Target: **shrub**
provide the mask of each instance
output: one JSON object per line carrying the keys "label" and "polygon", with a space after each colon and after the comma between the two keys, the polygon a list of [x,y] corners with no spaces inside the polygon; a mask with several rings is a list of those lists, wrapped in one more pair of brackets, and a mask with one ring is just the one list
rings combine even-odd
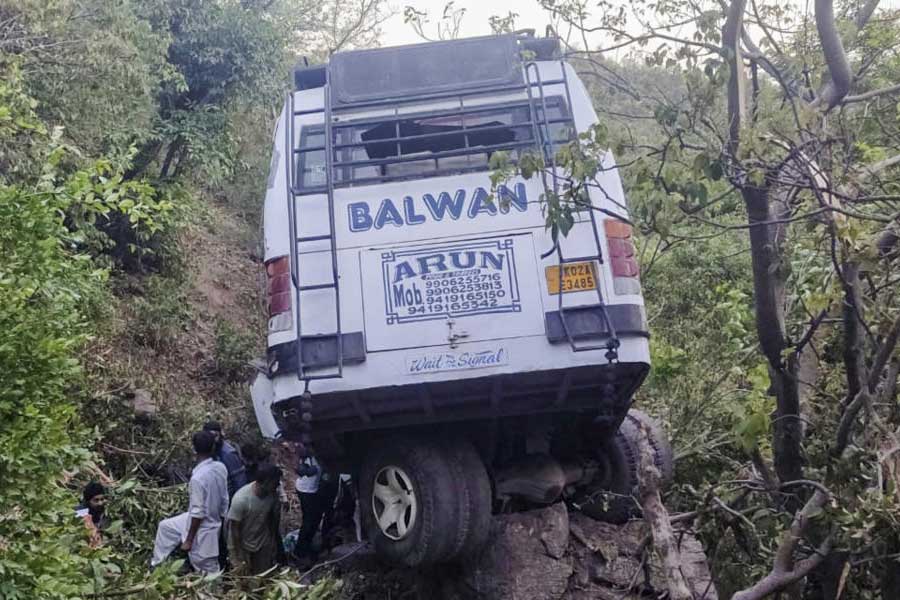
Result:
{"label": "shrub", "polygon": [[61,166],[68,150],[59,143],[59,130],[50,133],[34,112],[35,102],[24,93],[15,69],[6,68],[0,75],[0,160],[22,161],[24,155],[37,159],[41,174],[18,171],[0,179],[0,424],[0,599],[68,599],[92,590],[107,574],[115,575],[119,568],[108,562],[109,551],[94,552],[87,549],[85,529],[73,514],[77,497],[64,486],[67,478],[89,462],[91,435],[77,417],[83,390],[82,371],[76,356],[94,325],[90,320],[109,297],[106,283],[108,271],[96,262],[97,221],[110,215],[125,215],[139,236],[142,227],[155,234],[168,224],[165,206],[128,205],[136,197],[156,197],[157,192],[146,184],[122,181],[120,170],[101,160],[82,170],[66,172]]}
{"label": "shrub", "polygon": [[242,381],[248,378],[251,370],[249,363],[256,353],[255,340],[252,335],[240,330],[224,319],[217,318],[215,325],[215,372],[230,382]]}
{"label": "shrub", "polygon": [[88,324],[83,313],[86,299],[101,296],[104,272],[95,270],[88,257],[70,252],[71,240],[61,220],[59,199],[55,195],[0,185],[0,377],[0,507],[0,596],[7,598],[69,597],[77,591],[85,559],[75,551],[84,532],[73,516],[73,497],[60,483],[61,474],[77,467],[89,457],[83,447],[87,437],[76,419],[77,407],[74,394],[81,371],[73,353],[86,340]]}
{"label": "shrub", "polygon": [[171,347],[174,339],[186,326],[190,319],[190,314],[183,282],[178,278],[172,278],[159,275],[150,275],[145,281],[143,287],[144,291],[143,295],[134,299],[132,307],[133,316],[129,323],[132,337],[135,342],[158,351]]}

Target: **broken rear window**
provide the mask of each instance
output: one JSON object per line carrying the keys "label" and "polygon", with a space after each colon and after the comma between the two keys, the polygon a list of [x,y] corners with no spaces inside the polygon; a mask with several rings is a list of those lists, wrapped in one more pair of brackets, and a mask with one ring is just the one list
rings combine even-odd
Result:
{"label": "broken rear window", "polygon": [[[393,117],[333,124],[333,162],[335,187],[487,170],[490,157],[496,151],[508,151],[515,162],[522,151],[536,147],[532,113],[526,101],[496,106],[478,106],[418,115],[400,115]],[[534,102],[535,121],[548,132],[555,148],[574,136],[566,104],[559,95],[546,98],[547,124],[540,103]],[[302,155],[299,167],[303,187],[325,185],[324,168],[325,153],[313,151]],[[316,147],[325,144],[322,128],[304,128],[300,147]]]}

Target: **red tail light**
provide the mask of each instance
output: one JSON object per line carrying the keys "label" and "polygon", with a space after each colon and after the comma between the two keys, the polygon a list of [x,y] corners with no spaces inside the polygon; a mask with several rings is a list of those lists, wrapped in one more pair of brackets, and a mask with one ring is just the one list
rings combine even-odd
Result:
{"label": "red tail light", "polygon": [[280,331],[290,328],[292,323],[291,314],[291,295],[290,264],[288,256],[280,256],[266,262],[267,284],[267,297],[269,324],[269,332]]}
{"label": "red tail light", "polygon": [[631,225],[612,219],[604,221],[604,225],[607,241],[608,255],[614,281],[615,294],[633,294],[640,293],[638,278],[640,272],[636,261],[634,245],[632,241],[632,229]]}

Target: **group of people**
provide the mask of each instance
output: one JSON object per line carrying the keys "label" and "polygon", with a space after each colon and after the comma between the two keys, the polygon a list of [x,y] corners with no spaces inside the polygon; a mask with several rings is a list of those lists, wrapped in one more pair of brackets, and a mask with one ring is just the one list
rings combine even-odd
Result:
{"label": "group of people", "polygon": [[[271,463],[264,452],[248,452],[247,460],[223,435],[221,426],[216,421],[210,421],[191,437],[196,460],[189,482],[188,511],[163,520],[158,524],[151,561],[151,568],[159,565],[178,549],[186,553],[191,567],[200,573],[212,573],[228,568],[240,575],[258,575],[287,560],[281,535],[282,473],[280,466]],[[324,471],[314,457],[305,457],[288,466],[297,473],[295,486],[300,502],[303,520],[292,553],[301,567],[314,562],[317,556],[312,542],[321,527],[323,537],[332,524],[336,498],[342,479]],[[89,528],[92,545],[99,544],[104,515],[105,488],[93,482],[86,487],[77,513]],[[344,486],[345,495],[350,486]]]}

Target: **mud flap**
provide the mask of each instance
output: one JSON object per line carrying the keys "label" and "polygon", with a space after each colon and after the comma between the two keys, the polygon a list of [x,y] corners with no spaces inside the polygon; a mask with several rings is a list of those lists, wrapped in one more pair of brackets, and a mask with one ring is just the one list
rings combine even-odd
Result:
{"label": "mud flap", "polygon": [[272,407],[275,397],[273,381],[267,377],[265,373],[257,373],[250,390],[256,417],[262,436],[268,439],[274,439],[279,436],[280,431],[272,412]]}

